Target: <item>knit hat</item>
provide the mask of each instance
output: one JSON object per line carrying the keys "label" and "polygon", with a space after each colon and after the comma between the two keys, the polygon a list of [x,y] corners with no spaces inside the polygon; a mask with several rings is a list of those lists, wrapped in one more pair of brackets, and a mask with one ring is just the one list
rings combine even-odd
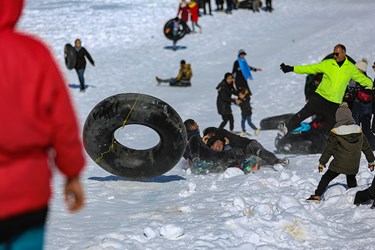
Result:
{"label": "knit hat", "polygon": [[355,65],[358,69],[363,71],[364,72],[368,71],[367,70],[368,60],[366,58],[362,58],[362,59],[355,64]]}
{"label": "knit hat", "polygon": [[209,138],[207,142],[207,146],[210,147],[218,140],[222,141],[224,146],[225,144],[225,138],[221,136],[217,135],[212,136],[214,137]]}
{"label": "knit hat", "polygon": [[348,104],[345,102],[343,102],[338,108],[336,112],[336,123],[334,127],[335,128],[336,128],[343,125],[352,125],[356,124],[352,116],[351,110],[348,108]]}
{"label": "knit hat", "polygon": [[243,54],[247,55],[245,51],[243,50],[245,49],[240,49],[238,52],[238,56],[242,54]]}

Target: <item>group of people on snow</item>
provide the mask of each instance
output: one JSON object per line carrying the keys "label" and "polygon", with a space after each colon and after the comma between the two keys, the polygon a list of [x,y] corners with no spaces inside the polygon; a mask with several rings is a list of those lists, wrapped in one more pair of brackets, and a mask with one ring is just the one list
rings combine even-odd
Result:
{"label": "group of people on snow", "polygon": [[187,133],[188,141],[184,155],[188,168],[195,173],[220,172],[230,167],[236,167],[248,173],[259,168],[259,161],[263,164],[272,166],[277,164],[286,165],[289,163],[289,159],[280,159],[271,152],[265,149],[258,141],[237,135],[222,128],[212,127],[206,128],[203,132],[203,138],[200,134],[199,126],[195,120],[191,119],[187,119],[184,123]]}
{"label": "group of people on snow", "polygon": [[[322,117],[325,121],[325,129],[329,135],[327,145],[322,155],[319,160],[318,169],[321,173],[332,156],[334,158],[330,163],[329,168],[323,176],[314,194],[307,199],[309,201],[320,201],[323,194],[329,183],[340,174],[345,174],[347,177],[347,183],[349,188],[356,187],[357,183],[355,177],[358,172],[362,151],[364,153],[368,162],[369,169],[373,172],[375,164],[375,157],[366,137],[359,126],[354,119],[348,104],[345,101],[345,94],[347,90],[349,82],[352,80],[369,91],[373,91],[373,81],[364,74],[363,60],[355,64],[348,59],[345,46],[341,44],[337,44],[332,51],[333,58],[324,59],[321,63],[299,66],[292,66],[281,63],[280,68],[284,73],[293,72],[300,74],[323,74],[320,83],[318,84],[314,93],[310,95],[304,107],[298,112],[287,122],[279,125],[278,139],[282,139],[286,135],[294,130],[305,119],[314,115]],[[367,198],[361,198],[356,197],[355,203],[358,204]],[[367,192],[367,197],[374,198],[375,194]]]}

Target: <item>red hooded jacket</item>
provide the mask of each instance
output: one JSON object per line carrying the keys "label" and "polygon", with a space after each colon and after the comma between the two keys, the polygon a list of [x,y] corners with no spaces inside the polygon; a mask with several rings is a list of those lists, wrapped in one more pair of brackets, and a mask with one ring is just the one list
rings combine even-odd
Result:
{"label": "red hooded jacket", "polygon": [[23,0],[0,0],[0,115],[1,119],[0,126],[0,220],[27,212],[39,209],[47,205],[51,195],[51,165],[55,164],[62,173],[68,177],[78,176],[84,165],[84,158],[77,121],[64,81],[48,49],[38,40],[30,36],[15,31],[15,25],[19,18],[23,5]]}

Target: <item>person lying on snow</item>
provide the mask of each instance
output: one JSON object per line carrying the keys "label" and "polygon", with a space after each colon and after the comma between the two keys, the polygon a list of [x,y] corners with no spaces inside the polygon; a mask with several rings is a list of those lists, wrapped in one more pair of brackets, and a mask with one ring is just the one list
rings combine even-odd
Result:
{"label": "person lying on snow", "polygon": [[256,140],[247,138],[248,137],[242,137],[236,134],[230,132],[224,129],[217,128],[213,127],[209,127],[204,130],[204,139],[202,140],[207,140],[212,137],[216,135],[222,136],[227,139],[228,145],[232,148],[236,148],[240,149],[245,153],[245,157],[256,156],[260,158],[268,165],[276,165],[274,164],[288,165],[290,161],[286,158],[280,160],[276,155],[271,152],[267,150]]}
{"label": "person lying on snow", "polygon": [[158,84],[163,83],[169,83],[170,86],[174,86],[185,87],[191,86],[191,79],[193,74],[192,72],[191,65],[186,63],[186,61],[185,60],[181,60],[180,63],[180,68],[177,77],[173,78],[166,79],[162,79],[158,77],[156,77],[156,82],[157,80]]}
{"label": "person lying on snow", "polygon": [[346,102],[343,102],[336,111],[336,123],[329,136],[327,145],[319,161],[318,171],[321,173],[332,155],[334,158],[330,163],[329,168],[322,177],[315,192],[315,194],[310,196],[306,201],[310,202],[314,201],[319,202],[327,187],[331,181],[341,174],[345,174],[346,176],[348,188],[352,188],[357,186],[356,175],[358,173],[361,155],[362,151],[365,155],[367,160],[371,166],[375,166],[375,157],[368,142],[361,129],[358,125],[356,125],[351,112]]}

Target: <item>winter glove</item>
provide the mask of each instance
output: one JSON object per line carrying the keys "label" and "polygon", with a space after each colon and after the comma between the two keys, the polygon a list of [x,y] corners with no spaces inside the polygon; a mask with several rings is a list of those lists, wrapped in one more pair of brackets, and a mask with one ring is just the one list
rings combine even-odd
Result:
{"label": "winter glove", "polygon": [[371,162],[369,162],[368,165],[368,167],[371,172],[374,171],[375,163],[375,161]]}
{"label": "winter glove", "polygon": [[294,71],[294,67],[293,66],[285,65],[283,62],[280,66],[280,69],[285,73],[291,72]]}
{"label": "winter glove", "polygon": [[319,173],[323,172],[323,168],[327,167],[323,164],[319,163],[318,168]]}

